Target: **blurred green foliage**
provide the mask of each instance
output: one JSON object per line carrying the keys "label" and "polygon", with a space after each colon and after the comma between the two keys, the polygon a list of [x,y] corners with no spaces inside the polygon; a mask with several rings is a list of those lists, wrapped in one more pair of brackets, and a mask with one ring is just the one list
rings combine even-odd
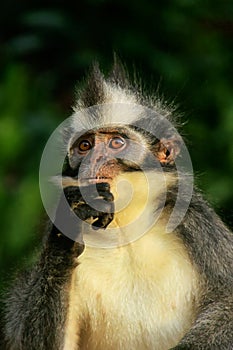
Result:
{"label": "blurred green foliage", "polygon": [[81,81],[93,60],[98,60],[105,71],[110,68],[114,50],[132,70],[133,64],[139,70],[142,80],[155,90],[159,89],[169,100],[178,104],[183,114],[183,120],[188,122],[184,127],[184,135],[187,139],[195,171],[198,173],[198,183],[216,208],[228,222],[232,226],[233,186],[233,64],[233,2],[229,1],[188,0],[158,1],[117,0],[58,1],[50,0],[20,1],[10,0],[1,4],[0,23],[0,61],[1,65],[0,100],[1,111],[0,118],[0,206],[1,212],[0,261],[1,273],[4,277],[34,253],[34,248],[39,242],[43,228],[43,213],[38,184],[38,172],[40,157],[47,139],[54,128],[70,114],[76,82]]}

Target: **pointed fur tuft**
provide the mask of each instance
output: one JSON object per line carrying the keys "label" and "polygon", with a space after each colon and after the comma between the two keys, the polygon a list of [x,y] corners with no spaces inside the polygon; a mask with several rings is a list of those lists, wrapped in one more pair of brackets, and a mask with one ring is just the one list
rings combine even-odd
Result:
{"label": "pointed fur tuft", "polygon": [[164,136],[170,134],[166,123],[161,123],[162,118],[174,123],[173,113],[175,109],[168,106],[155,96],[148,96],[144,94],[141,86],[137,81],[131,82],[127,70],[115,54],[113,67],[110,73],[106,76],[101,72],[98,63],[94,63],[86,81],[84,88],[79,90],[77,101],[72,118],[71,128],[73,134],[96,128],[105,127],[112,124],[129,125],[134,125],[146,128],[155,133],[160,125],[159,129],[160,131],[163,124],[164,132]]}
{"label": "pointed fur tuft", "polygon": [[114,62],[113,67],[110,73],[108,81],[114,85],[115,85],[123,89],[130,89],[130,81],[127,69],[124,66],[120,59],[118,58],[116,54],[114,54]]}
{"label": "pointed fur tuft", "polygon": [[99,68],[99,63],[95,62],[92,67],[86,81],[86,85],[84,89],[82,90],[81,90],[78,101],[78,106],[81,107],[86,108],[103,103],[104,103],[104,77]]}

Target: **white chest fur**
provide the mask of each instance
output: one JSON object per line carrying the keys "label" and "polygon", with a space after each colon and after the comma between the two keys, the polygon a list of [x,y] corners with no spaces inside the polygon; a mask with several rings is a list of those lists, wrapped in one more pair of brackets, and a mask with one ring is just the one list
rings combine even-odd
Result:
{"label": "white chest fur", "polygon": [[85,252],[79,258],[80,264],[77,269],[75,280],[75,287],[73,311],[78,319],[78,324],[81,331],[79,343],[81,349],[101,350],[130,349],[134,350],[153,349],[163,350],[168,349],[176,344],[189,328],[194,318],[194,305],[198,296],[197,278],[195,269],[191,264],[181,241],[173,234],[168,234],[161,232],[161,228],[154,228],[138,241],[123,247],[112,249],[102,249],[86,248]]}

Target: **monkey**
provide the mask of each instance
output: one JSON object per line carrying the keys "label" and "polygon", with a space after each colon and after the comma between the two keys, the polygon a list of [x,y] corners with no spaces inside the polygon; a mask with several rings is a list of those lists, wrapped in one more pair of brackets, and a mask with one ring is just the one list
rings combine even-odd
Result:
{"label": "monkey", "polygon": [[[190,349],[211,350],[233,350],[233,235],[205,200],[195,185],[190,194],[190,173],[180,170],[179,162],[184,156],[181,137],[177,131],[178,125],[175,110],[157,97],[147,96],[140,84],[132,80],[121,62],[115,60],[112,70],[106,77],[97,64],[93,66],[84,86],[79,90],[71,124],[64,132],[65,159],[59,182],[62,194],[55,211],[55,217],[50,224],[38,260],[35,265],[17,279],[6,297],[3,318],[4,350],[142,350]],[[174,212],[176,224],[167,229],[169,220]],[[178,210],[174,210],[179,197]]]}

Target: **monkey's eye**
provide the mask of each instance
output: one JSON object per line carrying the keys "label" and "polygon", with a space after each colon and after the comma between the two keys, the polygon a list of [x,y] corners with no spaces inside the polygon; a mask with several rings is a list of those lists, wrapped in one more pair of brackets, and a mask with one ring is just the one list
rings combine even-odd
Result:
{"label": "monkey's eye", "polygon": [[85,152],[91,149],[92,145],[90,141],[88,140],[83,140],[79,143],[78,148],[80,152]]}
{"label": "monkey's eye", "polygon": [[118,149],[122,148],[126,145],[126,141],[123,138],[119,137],[115,137],[111,139],[109,143],[109,147],[113,149]]}

